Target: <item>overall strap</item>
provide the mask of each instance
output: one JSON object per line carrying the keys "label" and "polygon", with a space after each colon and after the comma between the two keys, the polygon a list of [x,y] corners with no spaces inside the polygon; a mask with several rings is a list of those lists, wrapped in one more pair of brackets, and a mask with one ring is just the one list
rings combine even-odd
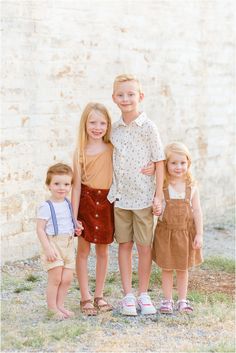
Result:
{"label": "overall strap", "polygon": [[66,197],[65,199],[68,204],[70,210],[72,221],[74,228],[75,230],[77,227],[77,223],[74,216],[71,203]]}
{"label": "overall strap", "polygon": [[170,197],[168,187],[167,188],[163,188],[163,190],[165,201],[169,201],[170,199]]}
{"label": "overall strap", "polygon": [[55,210],[51,201],[49,200],[45,201],[49,204],[51,214],[52,220],[54,231],[54,236],[58,235],[58,226],[56,217]]}
{"label": "overall strap", "polygon": [[185,195],[185,201],[190,202],[191,196],[191,186],[188,184],[186,184]]}

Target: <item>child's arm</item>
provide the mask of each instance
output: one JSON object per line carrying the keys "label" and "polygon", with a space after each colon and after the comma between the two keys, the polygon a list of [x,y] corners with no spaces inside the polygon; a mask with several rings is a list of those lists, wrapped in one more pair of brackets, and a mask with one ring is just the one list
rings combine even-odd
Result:
{"label": "child's arm", "polygon": [[158,216],[159,215],[161,214],[162,210],[162,199],[164,176],[164,162],[163,160],[155,163],[156,167],[156,189],[155,196],[153,202],[153,213]]}
{"label": "child's arm", "polygon": [[45,232],[46,220],[42,219],[37,219],[36,228],[37,234],[41,244],[45,252],[47,259],[49,262],[53,262],[57,260],[57,254],[53,248],[51,246],[47,236]]}
{"label": "child's arm", "polygon": [[155,163],[151,161],[146,165],[147,166],[142,167],[141,172],[142,174],[146,175],[151,176],[155,174]]}
{"label": "child's arm", "polygon": [[196,188],[193,195],[192,200],[192,204],[194,220],[195,225],[196,229],[196,234],[193,243],[193,248],[195,249],[199,249],[202,247],[203,239],[203,229],[202,212],[200,202],[200,198],[198,189]]}
{"label": "child's arm", "polygon": [[[78,212],[79,208],[79,204],[81,192],[81,168],[79,163],[77,162],[76,157],[74,154],[73,169],[73,181],[71,197],[71,202],[75,220],[77,220]],[[81,235],[83,227],[82,226],[81,222],[77,221],[77,227],[75,230],[75,232],[77,236]]]}

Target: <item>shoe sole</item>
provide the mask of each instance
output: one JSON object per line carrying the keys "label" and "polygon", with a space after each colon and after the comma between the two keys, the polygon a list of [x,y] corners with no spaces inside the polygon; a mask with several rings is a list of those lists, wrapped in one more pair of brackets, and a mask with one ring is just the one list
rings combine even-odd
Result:
{"label": "shoe sole", "polygon": [[153,310],[152,308],[152,311],[148,312],[147,310],[145,313],[145,309],[143,312],[142,310],[139,304],[137,309],[141,311],[141,315],[153,315],[157,313],[157,310],[155,309]]}
{"label": "shoe sole", "polygon": [[155,311],[149,312],[142,312],[141,310],[141,315],[153,315],[157,313],[156,311],[154,312]]}
{"label": "shoe sole", "polygon": [[137,316],[137,312],[133,312],[133,313],[126,311],[122,310],[121,313],[122,315],[129,316]]}
{"label": "shoe sole", "polygon": [[169,314],[169,315],[173,314],[173,311],[164,311],[166,310],[162,311],[164,310],[160,310],[158,311],[162,314]]}

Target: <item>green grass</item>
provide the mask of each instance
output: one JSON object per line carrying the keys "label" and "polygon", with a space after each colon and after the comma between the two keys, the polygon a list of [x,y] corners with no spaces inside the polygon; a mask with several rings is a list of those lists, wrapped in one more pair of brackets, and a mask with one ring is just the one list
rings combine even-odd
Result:
{"label": "green grass", "polygon": [[5,273],[2,273],[1,282],[1,290],[10,290],[13,286],[13,288],[19,286],[21,282],[21,279],[17,278]]}
{"label": "green grass", "polygon": [[[122,316],[119,311],[118,303],[121,296],[122,287],[120,281],[120,273],[114,272],[108,273],[104,293],[109,303],[112,297],[115,309],[113,313],[101,314],[94,318],[85,318],[79,311],[79,296],[77,280],[74,280],[68,294],[66,307],[76,313],[75,318],[61,322],[46,316],[46,305],[45,298],[40,285],[45,285],[43,276],[37,273],[26,276],[23,272],[14,277],[10,274],[4,273],[2,279],[7,294],[2,311],[2,351],[37,352],[47,351],[64,352],[76,352],[83,341],[87,350],[95,348],[97,352],[102,351],[101,347],[105,347],[105,339],[112,340],[115,333],[126,334],[127,340],[126,345],[136,330],[141,335],[140,327],[144,329],[148,326],[153,330],[157,330],[158,335],[165,335],[168,330],[178,337],[185,338],[189,331],[193,330],[196,334],[196,341],[189,342],[185,352],[228,353],[234,352],[234,334],[232,329],[234,325],[234,298],[228,294],[218,292],[208,293],[196,290],[189,290],[188,297],[194,308],[194,313],[190,315],[181,315],[177,313],[171,317],[158,315],[148,318],[138,315],[135,319]],[[222,258],[208,258],[204,264],[206,271],[226,271],[231,274],[234,267],[233,261]],[[156,305],[162,295],[161,286],[161,270],[155,266],[152,270],[150,281],[151,296]],[[138,272],[133,271],[133,287],[136,291],[138,287]],[[38,304],[36,308],[28,307],[29,298]],[[140,352],[146,352],[148,345],[140,344]],[[95,289],[95,278],[91,276],[90,283]],[[143,340],[149,342],[148,334],[144,334]],[[176,286],[174,292],[174,299],[177,300]],[[220,337],[221,333],[226,334],[226,338]],[[13,290],[22,295],[14,295]],[[26,292],[32,288],[32,292]],[[199,335],[197,330],[201,331]]]}
{"label": "green grass", "polygon": [[109,274],[108,275],[106,281],[107,283],[112,284],[118,282],[120,279],[120,274],[117,272],[113,272]]}
{"label": "green grass", "polygon": [[193,352],[206,353],[235,353],[235,344],[233,341],[232,343],[230,342],[223,341],[217,344],[209,344],[209,346],[202,347],[196,348],[193,351],[192,349],[187,351],[186,353],[195,353]]}
{"label": "green grass", "polygon": [[32,274],[30,274],[26,277],[26,281],[31,282],[36,282],[40,280],[40,278],[39,277]]}
{"label": "green grass", "polygon": [[132,276],[132,286],[134,287],[138,287],[138,272],[137,271],[133,271]]}
{"label": "green grass", "polygon": [[212,257],[205,259],[204,263],[201,266],[201,268],[206,269],[208,269],[216,271],[223,271],[229,273],[234,273],[235,271],[235,261],[231,259],[227,259],[222,257],[219,257],[215,256],[217,257]]}
{"label": "green grass", "polygon": [[50,336],[51,337],[59,341],[63,339],[66,340],[72,339],[83,334],[87,331],[86,327],[83,325],[76,326],[78,325],[75,326],[61,327],[55,330]]}
{"label": "green grass", "polygon": [[217,292],[209,293],[205,293],[197,291],[189,291],[188,295],[188,299],[192,302],[197,303],[207,303],[211,304],[220,303],[225,303],[229,304],[233,302],[233,297],[225,293]]}
{"label": "green grass", "polygon": [[31,291],[32,289],[32,287],[28,284],[23,284],[18,287],[14,289],[14,293],[20,293],[24,291]]}
{"label": "green grass", "polygon": [[152,268],[152,270],[150,278],[150,288],[154,288],[152,287],[159,285],[160,287],[161,283],[161,270],[159,268],[155,267],[156,268]]}
{"label": "green grass", "polygon": [[45,337],[39,334],[38,335],[38,336],[35,335],[30,337],[26,337],[28,338],[24,341],[23,346],[28,347],[37,348],[41,348],[45,342]]}

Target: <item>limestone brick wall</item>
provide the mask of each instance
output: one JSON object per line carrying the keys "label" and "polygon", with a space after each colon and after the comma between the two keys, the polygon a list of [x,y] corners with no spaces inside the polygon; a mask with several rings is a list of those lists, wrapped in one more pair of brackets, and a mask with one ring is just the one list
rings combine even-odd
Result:
{"label": "limestone brick wall", "polygon": [[140,77],[146,95],[142,107],[159,127],[164,145],[173,140],[181,140],[189,146],[193,156],[193,171],[199,182],[205,223],[220,222],[230,218],[234,200],[234,162],[235,141],[234,126],[235,106],[234,102],[235,72],[233,59],[235,47],[232,27],[234,20],[234,2],[230,0],[149,0],[145,1],[115,0],[26,0],[1,0],[2,22],[2,57],[1,88],[2,104],[1,137],[2,156],[1,171],[1,206],[2,256],[3,262],[30,257],[38,253],[38,246],[35,230],[35,207],[48,195],[44,185],[45,173],[50,164],[61,161],[71,164],[72,154],[75,144],[77,127],[82,109],[88,101],[99,101],[108,106],[115,120],[120,115],[111,99],[113,77],[122,73],[132,73]]}

